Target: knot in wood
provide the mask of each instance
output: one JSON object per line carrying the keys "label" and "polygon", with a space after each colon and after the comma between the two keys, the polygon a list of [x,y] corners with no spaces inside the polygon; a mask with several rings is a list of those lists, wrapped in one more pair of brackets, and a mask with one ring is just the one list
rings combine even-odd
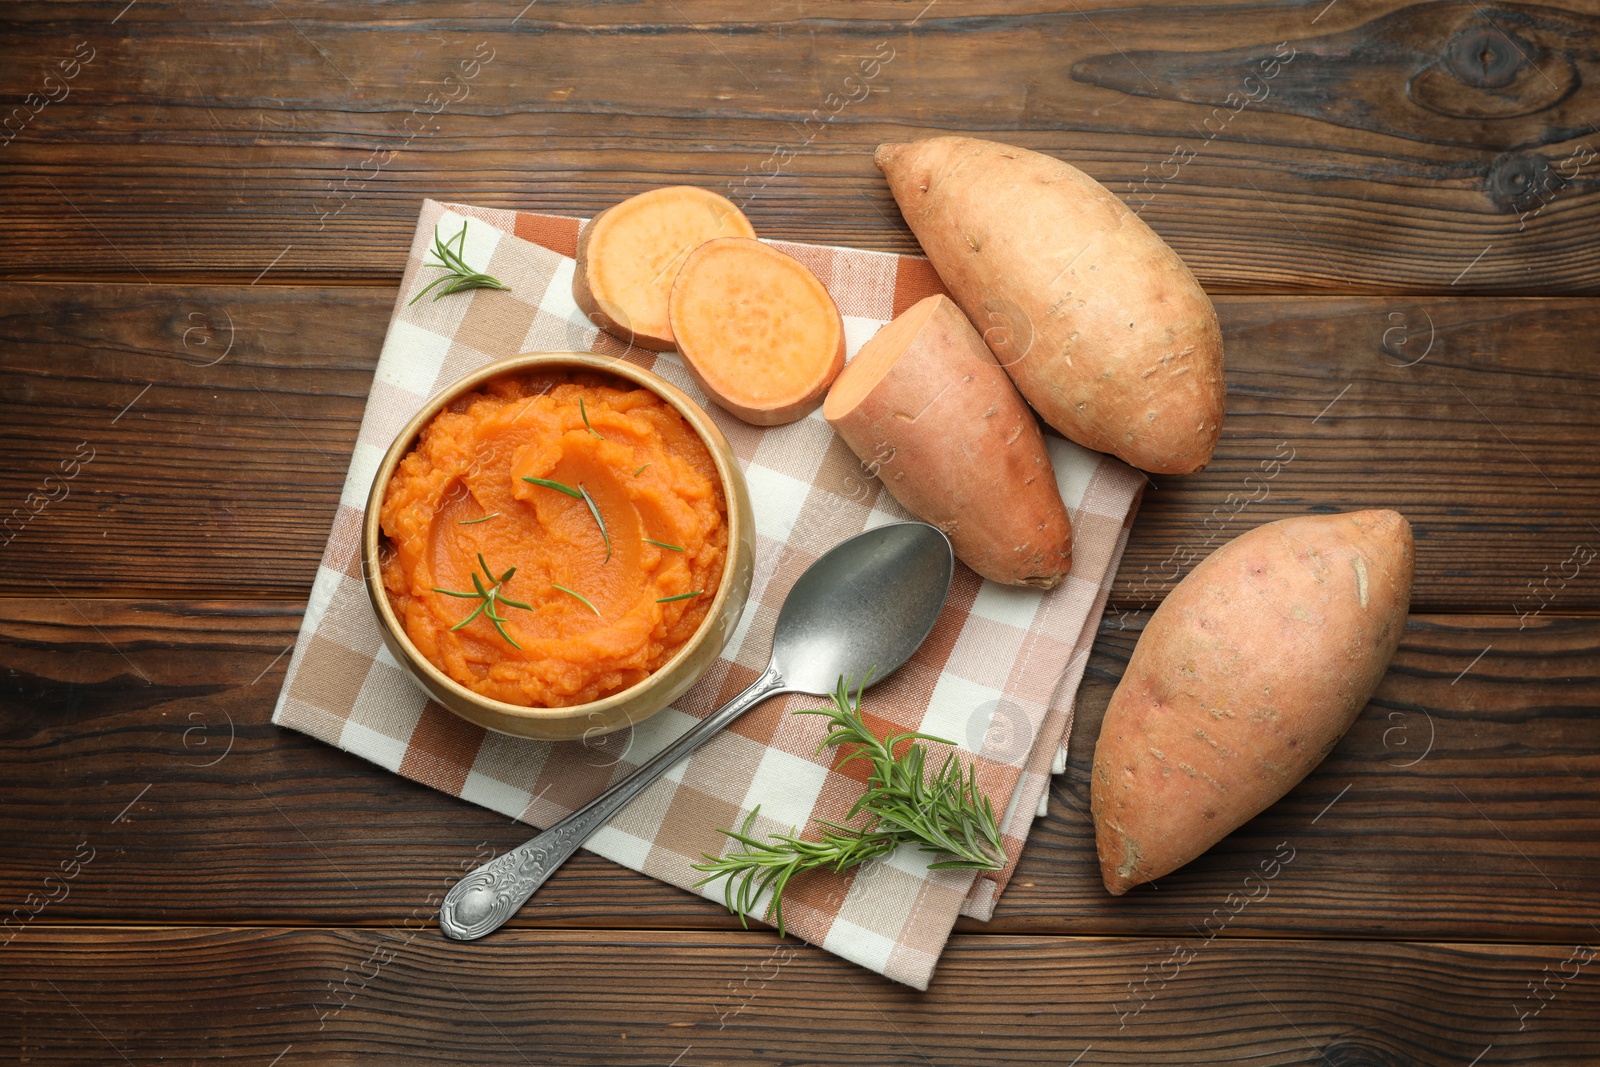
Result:
{"label": "knot in wood", "polygon": [[1531,46],[1520,38],[1491,27],[1471,27],[1459,32],[1447,45],[1444,57],[1444,66],[1464,84],[1478,89],[1498,89],[1511,85],[1521,71],[1530,65]]}
{"label": "knot in wood", "polygon": [[1323,1051],[1323,1058],[1333,1067],[1400,1067],[1400,1062],[1390,1053],[1361,1044],[1340,1041],[1325,1047]]}
{"label": "knot in wood", "polygon": [[1485,192],[1501,210],[1520,211],[1549,198],[1563,182],[1544,156],[1536,152],[1508,152],[1499,156],[1491,163],[1485,179]]}

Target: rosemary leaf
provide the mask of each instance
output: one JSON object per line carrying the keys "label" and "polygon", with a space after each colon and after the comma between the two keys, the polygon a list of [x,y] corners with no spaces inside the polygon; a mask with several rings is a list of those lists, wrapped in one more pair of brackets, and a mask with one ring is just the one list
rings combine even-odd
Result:
{"label": "rosemary leaf", "polygon": [[568,594],[576,598],[591,610],[596,616],[603,617],[594,604],[581,594],[565,586],[558,584],[553,584],[552,588]]}
{"label": "rosemary leaf", "polygon": [[704,595],[704,590],[700,591],[693,591],[668,597],[657,599],[655,603],[668,603],[685,600]]}
{"label": "rosemary leaf", "polygon": [[[845,744],[857,746],[840,764],[863,758],[873,764],[867,788],[846,817],[865,812],[876,817],[876,825],[909,841],[917,842],[925,852],[945,853],[952,858],[941,861],[941,866],[996,870],[1004,866],[1004,850],[991,804],[978,788],[975,767],[966,773],[954,752],[949,753],[937,773],[926,776],[927,748],[917,740],[952,746],[950,741],[928,734],[905,732],[880,740],[866,726],[859,713],[860,687],[853,696],[843,678],[832,696],[832,709],[798,709],[795,713],[827,716],[833,727],[822,746]],[[893,751],[906,741],[912,742],[898,759]]]}
{"label": "rosemary leaf", "polygon": [[640,466],[632,475],[636,477],[651,465],[650,461]]}
{"label": "rosemary leaf", "polygon": [[606,552],[602,565],[609,562],[612,552],[611,540],[606,526],[597,505],[584,486],[580,483],[579,488],[581,496],[586,503],[601,532]]}
{"label": "rosemary leaf", "polygon": [[738,915],[745,927],[761,896],[771,889],[774,918],[781,936],[786,930],[782,907],[783,893],[792,876],[814,870],[831,869],[839,873],[859,865],[866,860],[892,851],[897,843],[891,834],[867,833],[824,821],[821,841],[807,841],[793,834],[777,835],[763,843],[749,835],[759,810],[759,806],[748,815],[740,829],[718,831],[743,847],[724,856],[704,855],[706,862],[692,865],[695,869],[709,873],[694,886],[698,887],[724,877],[724,901],[729,910]]}
{"label": "rosemary leaf", "polygon": [[452,632],[461,629],[469,624],[483,612],[488,602],[485,597],[474,610],[465,618],[450,628]]}
{"label": "rosemary leaf", "polygon": [[686,551],[683,547],[670,544],[648,538],[644,538],[646,542],[671,551],[680,552]]}
{"label": "rosemary leaf", "polygon": [[481,523],[500,516],[500,512],[485,515],[474,519],[464,520],[460,520],[458,524],[464,525]]}
{"label": "rosemary leaf", "polygon": [[528,476],[523,476],[522,481],[558,491],[576,499],[583,499],[584,495],[581,491],[558,481]]}
{"label": "rosemary leaf", "polygon": [[594,429],[590,422],[586,409],[585,399],[580,396],[580,412],[585,426],[588,431],[596,437],[605,440],[604,436]]}
{"label": "rosemary leaf", "polygon": [[558,481],[524,475],[523,481],[543,487],[552,489],[585,502],[602,535],[606,551],[603,563],[608,562],[612,554],[612,545],[606,525],[595,502],[581,483],[576,489]]}
{"label": "rosemary leaf", "polygon": [[513,639],[509,635],[502,624],[507,621],[498,616],[490,616],[492,624],[503,639],[504,639],[514,648],[521,650],[521,646]]}

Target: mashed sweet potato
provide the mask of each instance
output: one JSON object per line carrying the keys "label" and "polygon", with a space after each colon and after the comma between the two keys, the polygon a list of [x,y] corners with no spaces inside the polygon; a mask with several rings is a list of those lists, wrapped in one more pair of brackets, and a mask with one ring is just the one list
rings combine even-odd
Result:
{"label": "mashed sweet potato", "polygon": [[[411,640],[422,654],[452,678],[484,696],[523,706],[562,707],[596,700],[629,688],[663,665],[694,635],[714,599],[727,552],[727,512],[715,466],[705,445],[675,409],[650,392],[608,375],[509,375],[457,399],[427,425],[387,486],[381,513],[383,584]],[[481,606],[486,608],[459,630],[454,628]]]}

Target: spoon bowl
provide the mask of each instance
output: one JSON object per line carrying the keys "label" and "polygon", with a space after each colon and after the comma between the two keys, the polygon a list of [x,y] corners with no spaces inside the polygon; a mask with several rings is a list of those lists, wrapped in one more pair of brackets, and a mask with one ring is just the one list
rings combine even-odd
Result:
{"label": "spoon bowl", "polygon": [[642,766],[590,802],[530,840],[467,874],[446,896],[440,907],[440,930],[454,940],[475,940],[501,927],[579,846],[636,795],[744,712],[779,692],[831,693],[843,677],[862,687],[882,680],[909,659],[933,629],[948,594],[955,560],[947,537],[930,525],[913,522],[885,525],[847,539],[816,560],[795,583],[778,614],[772,655],[766,670],[747,689],[686,732]]}
{"label": "spoon bowl", "polygon": [[953,558],[948,540],[935,528],[923,523],[899,523],[880,527],[851,538],[830,550],[800,576],[783,604],[775,627],[772,664],[785,683],[784,690],[822,695],[832,692],[841,676],[860,682],[870,671],[875,682],[906,662],[931,632],[947,595],[953,572]]}

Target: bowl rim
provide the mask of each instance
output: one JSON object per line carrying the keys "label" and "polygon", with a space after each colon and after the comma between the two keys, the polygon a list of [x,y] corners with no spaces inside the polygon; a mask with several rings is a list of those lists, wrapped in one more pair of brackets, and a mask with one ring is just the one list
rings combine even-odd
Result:
{"label": "bowl rim", "polygon": [[[646,687],[668,676],[695,652],[718,623],[734,585],[738,562],[738,546],[746,533],[737,497],[744,484],[726,436],[694,400],[660,375],[621,358],[576,351],[531,351],[495,360],[464,375],[431,394],[390,444],[375,472],[363,515],[361,552],[363,579],[380,625],[405,653],[403,665],[455,696],[494,714],[534,721],[563,721],[613,711],[638,699]],[[383,584],[378,552],[382,503],[396,466],[413,448],[423,429],[453,400],[493,379],[542,367],[598,372],[623,378],[661,398],[680,413],[706,447],[717,470],[728,528],[728,546],[716,595],[699,627],[669,660],[634,685],[596,701],[554,708],[517,705],[482,695],[446,674],[416,648],[396,613]]]}

